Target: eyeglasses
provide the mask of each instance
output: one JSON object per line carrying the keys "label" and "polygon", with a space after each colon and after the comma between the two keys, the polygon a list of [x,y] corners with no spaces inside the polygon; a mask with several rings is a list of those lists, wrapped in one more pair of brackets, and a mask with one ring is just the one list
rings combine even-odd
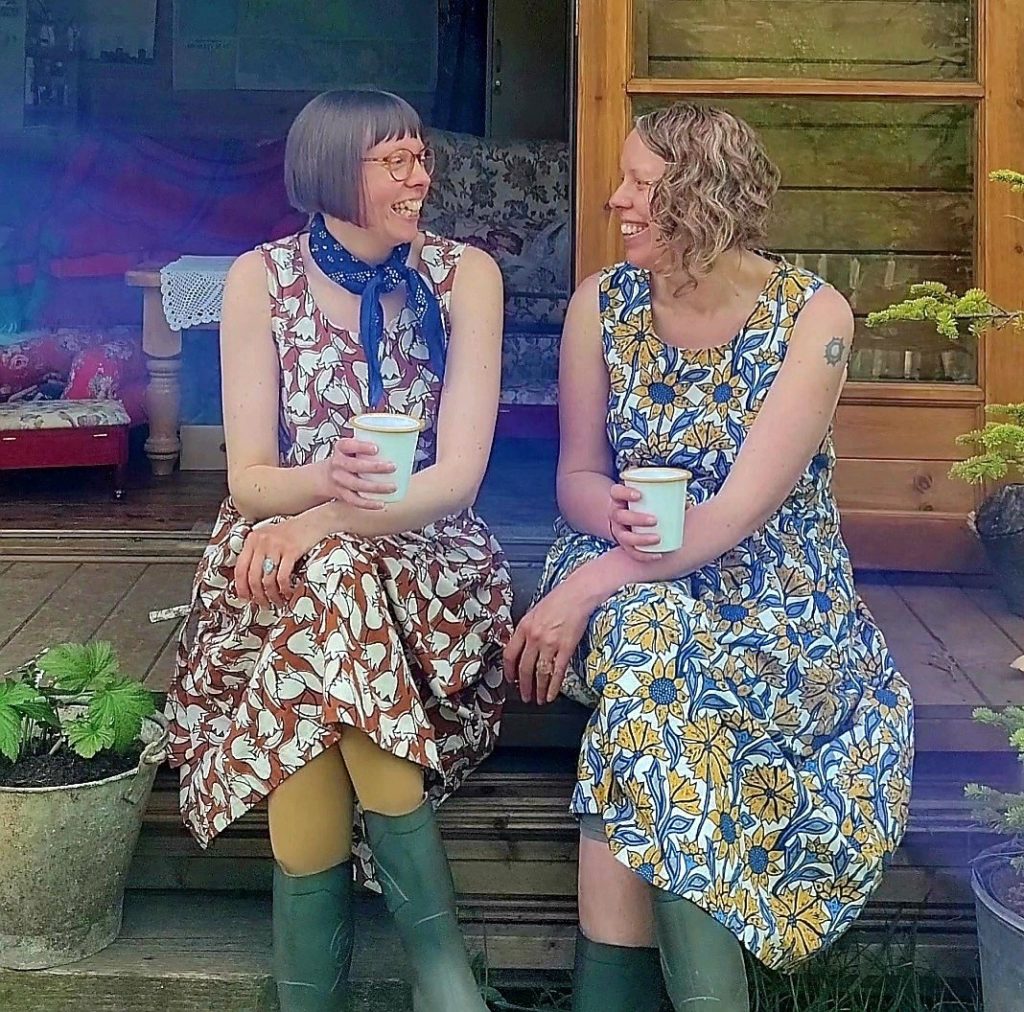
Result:
{"label": "eyeglasses", "polygon": [[427,175],[432,175],[435,164],[435,155],[433,149],[426,147],[421,152],[415,153],[408,149],[400,149],[385,157],[375,158],[364,158],[363,161],[382,164],[396,182],[403,182],[409,179],[417,162],[422,166]]}

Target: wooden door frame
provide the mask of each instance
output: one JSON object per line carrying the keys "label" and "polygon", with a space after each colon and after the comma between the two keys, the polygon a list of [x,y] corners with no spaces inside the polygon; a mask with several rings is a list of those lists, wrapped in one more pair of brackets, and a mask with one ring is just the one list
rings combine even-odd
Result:
{"label": "wooden door frame", "polygon": [[[620,257],[620,238],[604,205],[619,183],[619,152],[629,126],[632,97],[806,97],[970,103],[978,106],[975,154],[976,268],[979,281],[997,302],[1008,307],[1024,306],[1024,224],[1010,216],[1023,215],[1021,198],[987,179],[995,168],[1024,168],[1024,4],[1017,0],[976,0],[976,80],[920,81],[871,81],[804,79],[658,79],[635,75],[633,0],[577,0],[577,22],[575,174],[576,194],[575,264],[577,282]],[[984,564],[962,515],[870,510],[844,510],[844,527],[857,563],[869,567],[973,571]],[[840,407],[934,409],[983,422],[985,403],[1024,400],[1024,337],[1002,332],[984,337],[978,358],[978,382],[973,385],[915,382],[849,382],[845,388]]]}

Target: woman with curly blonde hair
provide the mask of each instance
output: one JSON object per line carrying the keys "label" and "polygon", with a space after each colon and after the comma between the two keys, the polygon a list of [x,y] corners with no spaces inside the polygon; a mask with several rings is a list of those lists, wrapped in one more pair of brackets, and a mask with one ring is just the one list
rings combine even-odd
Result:
{"label": "woman with curly blonde hair", "polygon": [[[559,525],[535,602],[506,651],[506,673],[527,701],[550,702],[561,692],[591,707],[571,807],[581,823],[575,1012],[653,1012],[660,1006],[658,963],[676,1010],[749,1010],[743,949],[770,967],[788,969],[833,941],[856,919],[906,829],[913,751],[912,702],[877,627],[857,594],[832,491],[832,421],[845,376],[854,323],[847,301],[821,279],[761,250],[779,176],[750,127],[725,111],[680,103],[641,116],[623,146],[622,182],[608,203],[619,220],[628,259],[585,280],[573,296],[564,329],[560,373]],[[690,471],[682,547],[659,552],[653,516],[629,507],[639,498],[620,478],[637,465]]]}

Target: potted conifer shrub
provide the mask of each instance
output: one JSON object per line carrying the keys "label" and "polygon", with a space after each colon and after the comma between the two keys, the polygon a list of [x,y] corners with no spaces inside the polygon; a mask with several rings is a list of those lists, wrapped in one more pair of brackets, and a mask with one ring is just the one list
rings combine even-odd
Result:
{"label": "potted conifer shrub", "polygon": [[[984,1005],[986,1012],[1019,1012],[1024,1006],[1024,855],[1024,794],[1003,792],[987,786],[969,784],[965,791],[975,804],[979,817],[992,829],[1007,836],[1007,841],[984,851],[975,858],[972,867],[972,884],[976,907]],[[998,712],[983,707],[974,711],[974,719],[1003,728],[1024,763],[1024,706],[1010,706]]]}
{"label": "potted conifer shrub", "polygon": [[[1024,794],[1003,792],[990,787],[970,783],[965,792],[975,802],[980,818],[991,828],[1008,836],[1008,842],[982,852],[973,862],[972,881],[977,917],[985,1012],[1020,1012],[1024,1003]],[[1024,482],[1010,480],[1024,476],[1024,403],[987,405],[985,427],[958,436],[958,443],[971,446],[976,453],[952,466],[951,476],[968,482],[995,486],[969,521],[984,548],[998,585],[1012,611],[1024,616]],[[972,338],[994,327],[1024,327],[1024,311],[1004,309],[992,303],[985,291],[974,288],[959,296],[940,283],[927,282],[911,287],[908,300],[868,316],[869,327],[901,321],[929,321],[947,339],[960,342],[962,325]],[[982,707],[973,712],[976,720],[1003,728],[1024,763],[1024,706],[1010,706],[998,712]],[[1005,170],[992,173],[990,178],[1024,194],[1024,173]]]}
{"label": "potted conifer shrub", "polygon": [[[988,419],[984,427],[961,435],[957,443],[973,447],[974,455],[954,465],[949,474],[968,483],[997,486],[968,519],[986,554],[998,586],[1012,611],[1024,616],[1024,483],[1005,480],[1024,477],[1024,403],[992,404],[986,407]],[[993,304],[984,290],[974,288],[960,295],[933,281],[912,286],[907,300],[867,316],[869,328],[903,321],[928,321],[946,338],[957,343],[965,338],[960,329],[966,327],[968,339],[975,339],[982,331],[1009,326],[1024,328],[1024,310],[1007,310]],[[1003,170],[992,173],[990,179],[1009,185],[1015,192],[1024,193],[1024,173]]]}
{"label": "potted conifer shrub", "polygon": [[154,695],[120,672],[116,656],[108,642],[55,645],[30,662],[0,676],[0,824],[3,828],[2,864],[4,873],[0,894],[0,968],[39,969],[79,960],[109,945],[120,930],[125,882],[158,764],[166,757],[168,733],[162,717],[156,711]]}

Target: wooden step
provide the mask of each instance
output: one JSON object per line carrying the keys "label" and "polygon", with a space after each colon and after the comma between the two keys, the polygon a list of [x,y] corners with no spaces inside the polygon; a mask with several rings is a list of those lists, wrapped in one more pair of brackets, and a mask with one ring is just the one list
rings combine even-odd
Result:
{"label": "wooden step", "polygon": [[[192,893],[185,902],[180,893],[132,892],[126,896],[124,927],[118,940],[105,951],[78,963],[39,972],[0,971],[0,1007],[6,1012],[196,1012],[274,1012],[277,1006],[269,970],[271,914],[269,896]],[[464,930],[469,947],[498,988],[539,982],[566,983],[575,943],[575,925],[551,919],[550,909],[517,899],[499,921],[484,921],[473,911],[471,899],[464,901]],[[410,1007],[401,946],[379,899],[363,895],[357,899],[357,929],[352,978],[354,997],[351,1012],[406,1012]],[[921,965],[941,970],[946,977],[972,977],[976,971],[972,920],[967,910],[936,912],[918,924],[915,955]],[[877,905],[862,918],[852,936],[861,942],[878,946],[891,943],[895,910]]]}
{"label": "wooden step", "polygon": [[[504,968],[564,968],[575,920],[577,826],[566,808],[572,781],[572,756],[563,752],[500,750],[440,812],[440,822],[466,917],[472,922],[504,931],[526,922],[545,925],[557,935],[522,957],[541,961],[516,964],[515,949],[497,963]],[[951,921],[969,925],[973,916],[968,867],[974,856],[998,838],[977,826],[962,795],[962,784],[972,771],[951,771],[942,764],[919,761],[908,832],[867,912],[865,924],[882,925],[897,917],[932,928]],[[204,851],[198,848],[180,824],[174,778],[165,771],[158,778],[131,873],[130,885],[141,890],[269,890],[272,866],[263,805],[247,814]],[[990,769],[987,781],[1011,790],[1019,780],[1019,769],[1008,767],[999,774]]]}

